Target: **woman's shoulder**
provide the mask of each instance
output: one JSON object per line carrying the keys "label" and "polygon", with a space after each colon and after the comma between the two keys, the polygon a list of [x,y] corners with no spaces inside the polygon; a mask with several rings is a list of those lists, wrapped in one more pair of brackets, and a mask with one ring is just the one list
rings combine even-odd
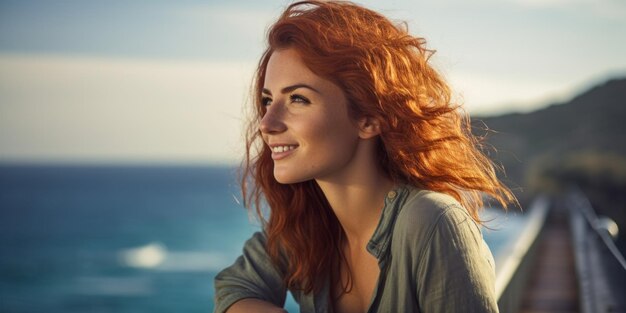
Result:
{"label": "woman's shoulder", "polygon": [[463,227],[464,224],[479,231],[477,225],[473,220],[467,211],[454,197],[440,192],[410,188],[409,194],[398,215],[394,229],[394,237],[401,237],[409,242],[417,241],[421,243],[426,243],[438,229],[454,227]]}
{"label": "woman's shoulder", "polygon": [[400,211],[398,218],[401,220],[409,220],[413,226],[426,226],[436,222],[443,217],[447,216],[451,212],[460,212],[469,215],[466,209],[453,197],[447,194],[435,191],[412,188],[409,188],[409,194]]}

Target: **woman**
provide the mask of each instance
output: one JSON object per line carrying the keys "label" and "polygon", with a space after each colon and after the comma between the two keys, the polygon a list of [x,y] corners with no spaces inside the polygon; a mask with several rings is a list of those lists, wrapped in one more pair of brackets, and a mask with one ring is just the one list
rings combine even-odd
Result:
{"label": "woman", "polygon": [[[494,291],[494,259],[480,234],[478,212],[484,195],[490,195],[504,205],[514,198],[496,177],[492,164],[477,148],[478,143],[469,131],[468,121],[450,101],[450,89],[427,62],[431,54],[422,38],[416,38],[377,13],[348,2],[305,1],[291,4],[268,32],[268,46],[258,66],[254,92],[255,115],[250,124],[242,189],[247,203],[252,203],[263,222],[263,229],[246,242],[242,257],[216,276],[216,312],[282,312],[287,290],[291,291],[303,312],[498,312]],[[264,211],[262,203],[267,203],[269,212]]]}

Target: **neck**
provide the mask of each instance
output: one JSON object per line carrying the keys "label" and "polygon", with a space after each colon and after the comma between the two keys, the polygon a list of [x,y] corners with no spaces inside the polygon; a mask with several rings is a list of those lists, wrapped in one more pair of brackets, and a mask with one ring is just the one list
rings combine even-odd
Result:
{"label": "neck", "polygon": [[347,244],[352,247],[361,247],[367,244],[379,222],[387,193],[394,187],[394,183],[378,167],[374,159],[364,160],[356,161],[354,165],[332,178],[318,179],[317,182],[329,202],[347,237]]}

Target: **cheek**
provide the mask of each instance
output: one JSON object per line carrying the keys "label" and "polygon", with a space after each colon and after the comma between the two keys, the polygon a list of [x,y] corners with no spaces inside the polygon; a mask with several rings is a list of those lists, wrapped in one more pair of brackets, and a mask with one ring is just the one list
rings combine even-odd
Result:
{"label": "cheek", "polygon": [[302,131],[306,131],[308,143],[315,146],[316,151],[313,152],[316,154],[321,154],[327,157],[338,156],[347,154],[351,154],[358,141],[358,133],[350,121],[338,118],[329,118],[321,119],[309,125]]}
{"label": "cheek", "polygon": [[307,157],[323,158],[326,159],[331,155],[342,154],[346,150],[351,150],[358,141],[359,132],[355,124],[348,115],[347,108],[345,103],[329,101],[328,102],[322,101],[322,103],[315,107],[311,107],[308,111],[295,114],[289,116],[287,127],[300,143],[306,152]]}
{"label": "cheek", "polygon": [[310,142],[319,142],[328,137],[331,137],[335,130],[335,126],[332,120],[332,118],[325,114],[321,114],[318,113],[300,117],[296,120],[294,120],[291,127],[294,132],[304,140]]}

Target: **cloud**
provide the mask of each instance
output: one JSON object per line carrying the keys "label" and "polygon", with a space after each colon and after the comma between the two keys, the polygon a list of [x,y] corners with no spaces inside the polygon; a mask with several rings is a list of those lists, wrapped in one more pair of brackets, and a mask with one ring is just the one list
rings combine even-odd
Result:
{"label": "cloud", "polygon": [[203,21],[215,25],[222,25],[221,30],[234,27],[240,29],[244,29],[247,31],[260,25],[268,26],[280,13],[281,6],[275,6],[273,11],[271,7],[256,8],[251,7],[216,5],[195,5],[191,6],[180,7],[176,10],[176,14],[186,19],[192,19],[198,21]]}
{"label": "cloud", "polygon": [[458,101],[464,104],[465,110],[472,114],[490,115],[512,111],[523,112],[528,112],[552,103],[568,100],[577,91],[582,81],[575,78],[567,80],[556,80],[535,78],[531,79],[512,77],[503,78],[475,72],[456,71],[448,76],[449,83]]}
{"label": "cloud", "polygon": [[228,62],[172,61],[43,56],[0,55],[0,160],[92,160],[202,162],[237,162],[241,151],[242,107],[247,95],[254,65],[250,63]]}
{"label": "cloud", "polygon": [[571,10],[590,16],[606,19],[619,20],[626,17],[626,4],[622,1],[614,1],[606,0],[602,1],[584,0],[509,0],[509,2],[522,8],[535,9],[555,9],[560,11],[565,10]]}

